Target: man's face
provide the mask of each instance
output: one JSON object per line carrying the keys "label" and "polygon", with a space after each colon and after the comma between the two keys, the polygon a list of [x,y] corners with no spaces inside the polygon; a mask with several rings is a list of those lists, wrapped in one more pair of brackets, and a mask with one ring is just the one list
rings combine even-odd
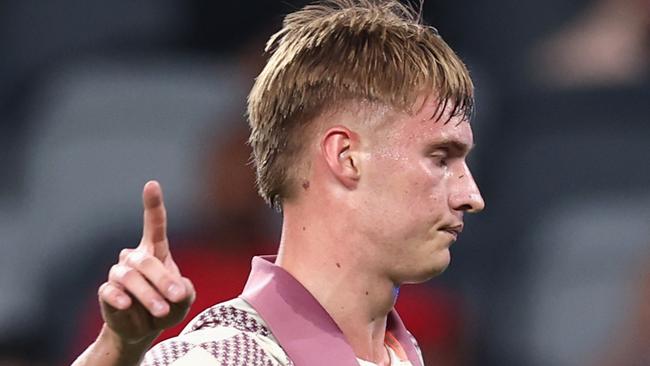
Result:
{"label": "man's face", "polygon": [[373,244],[366,254],[370,266],[377,266],[374,270],[383,271],[396,283],[424,281],[442,272],[450,263],[449,248],[462,230],[464,211],[476,212],[483,209],[484,203],[477,186],[466,163],[466,157],[474,143],[470,124],[458,116],[448,120],[447,114],[438,120],[432,119],[437,103],[432,97],[419,102],[419,111],[413,115],[399,114],[397,118],[378,129],[369,131],[361,139],[362,150],[361,179],[359,183],[360,200],[356,201],[363,235]]}

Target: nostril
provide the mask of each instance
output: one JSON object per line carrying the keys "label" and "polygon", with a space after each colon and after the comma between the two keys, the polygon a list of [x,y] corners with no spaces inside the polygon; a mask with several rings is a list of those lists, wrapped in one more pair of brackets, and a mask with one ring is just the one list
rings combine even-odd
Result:
{"label": "nostril", "polygon": [[457,209],[460,211],[470,211],[474,208],[469,204],[465,204],[461,206]]}

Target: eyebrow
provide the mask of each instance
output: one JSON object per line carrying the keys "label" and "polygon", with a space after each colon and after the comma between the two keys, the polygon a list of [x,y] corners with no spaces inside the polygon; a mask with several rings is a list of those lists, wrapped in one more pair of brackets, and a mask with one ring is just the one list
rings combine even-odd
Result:
{"label": "eyebrow", "polygon": [[433,151],[437,149],[447,149],[454,152],[466,155],[470,153],[475,146],[475,144],[471,144],[471,145],[455,139],[445,139],[440,141],[434,142],[430,144],[430,151]]}

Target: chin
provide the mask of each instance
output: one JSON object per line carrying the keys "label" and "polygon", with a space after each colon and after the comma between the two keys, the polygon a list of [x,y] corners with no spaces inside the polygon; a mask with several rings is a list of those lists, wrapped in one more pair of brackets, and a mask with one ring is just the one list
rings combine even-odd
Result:
{"label": "chin", "polygon": [[425,282],[443,273],[449,266],[451,259],[449,250],[445,250],[439,253],[436,253],[430,261],[426,262],[421,261],[415,265],[407,267],[409,273],[404,276],[406,280],[401,283],[420,283]]}

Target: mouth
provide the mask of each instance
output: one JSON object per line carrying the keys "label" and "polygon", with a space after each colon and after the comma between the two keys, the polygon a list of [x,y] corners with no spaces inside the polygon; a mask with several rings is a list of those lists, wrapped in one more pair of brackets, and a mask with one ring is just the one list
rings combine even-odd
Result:
{"label": "mouth", "polygon": [[452,236],[455,242],[458,238],[463,229],[463,224],[459,224],[457,225],[449,226],[445,226],[440,229],[440,231],[446,232]]}

